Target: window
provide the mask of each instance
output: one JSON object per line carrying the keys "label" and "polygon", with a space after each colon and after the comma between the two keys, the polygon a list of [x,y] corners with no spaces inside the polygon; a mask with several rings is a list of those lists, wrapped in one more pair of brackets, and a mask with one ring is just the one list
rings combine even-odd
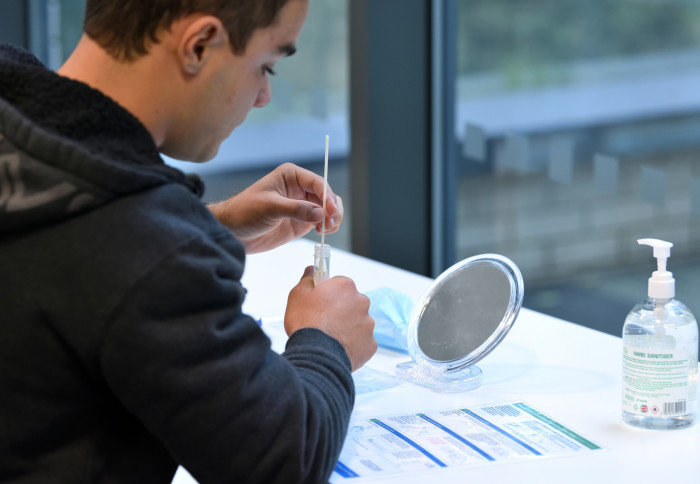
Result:
{"label": "window", "polygon": [[521,268],[527,288],[525,306],[618,335],[627,312],[647,293],[646,281],[656,266],[650,249],[636,245],[637,238],[652,237],[675,242],[668,265],[678,281],[678,296],[696,312],[700,279],[693,275],[700,252],[700,172],[695,168],[700,154],[700,29],[700,2],[637,0],[616,1],[542,0],[516,2],[505,0],[464,0],[458,2],[456,50],[457,61],[455,132],[460,148],[458,167],[456,256],[460,258],[484,252],[499,252],[513,259]]}

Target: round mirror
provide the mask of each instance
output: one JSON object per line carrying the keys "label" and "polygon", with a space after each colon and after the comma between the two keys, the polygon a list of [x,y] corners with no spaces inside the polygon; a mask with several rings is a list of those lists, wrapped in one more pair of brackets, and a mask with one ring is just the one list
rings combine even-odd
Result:
{"label": "round mirror", "polygon": [[482,371],[473,365],[487,355],[501,342],[512,326],[521,307],[524,291],[522,277],[518,268],[511,260],[497,254],[483,254],[466,259],[449,268],[432,283],[414,310],[408,333],[408,350],[414,361],[398,365],[399,373],[419,383],[438,389],[450,391],[462,391],[480,386]]}

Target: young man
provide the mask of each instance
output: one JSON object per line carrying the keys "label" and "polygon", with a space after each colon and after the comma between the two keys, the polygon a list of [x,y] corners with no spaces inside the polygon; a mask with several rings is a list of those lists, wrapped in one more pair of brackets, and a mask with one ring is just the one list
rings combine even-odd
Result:
{"label": "young man", "polygon": [[270,342],[253,319],[240,312],[245,291],[240,282],[246,252],[269,250],[320,226],[324,216],[331,232],[337,229],[343,217],[342,202],[329,190],[325,215],[322,208],[323,179],[294,165],[285,164],[234,198],[206,208],[200,201],[201,183],[164,164],[158,152],[180,159],[206,161],[214,156],[220,144],[253,108],[270,102],[268,76],[277,60],[292,53],[308,7],[308,0],[86,0],[85,35],[58,74],[48,71],[28,53],[8,46],[0,47],[0,303],[0,479],[4,483],[87,482],[168,483],[181,464],[200,482],[323,482],[329,477],[342,446],[354,398],[351,371],[363,365],[376,350],[368,301],[347,278],[335,277],[314,288],[309,267],[290,294],[284,323],[290,338],[283,356],[270,351]]}

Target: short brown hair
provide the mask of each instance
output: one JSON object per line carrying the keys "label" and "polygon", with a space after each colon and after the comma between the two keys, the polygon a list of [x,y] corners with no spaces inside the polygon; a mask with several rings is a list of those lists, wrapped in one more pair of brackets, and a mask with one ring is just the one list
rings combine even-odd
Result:
{"label": "short brown hair", "polygon": [[235,54],[242,54],[255,30],[268,27],[274,23],[279,12],[289,0],[87,0],[83,29],[85,33],[115,58],[124,61],[132,61],[148,53],[149,44],[158,42],[158,32],[169,29],[173,22],[185,16],[195,13],[205,13],[218,17],[228,32],[230,43]]}

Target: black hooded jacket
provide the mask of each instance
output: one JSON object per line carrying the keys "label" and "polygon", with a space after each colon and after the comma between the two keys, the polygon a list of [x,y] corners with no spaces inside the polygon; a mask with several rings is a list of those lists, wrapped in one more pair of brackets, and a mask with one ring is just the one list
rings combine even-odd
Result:
{"label": "black hooded jacket", "polygon": [[164,164],[148,131],[132,114],[87,85],[57,76],[24,51],[0,45],[0,392],[0,483],[170,482],[179,463],[201,482],[319,482],[327,480],[340,453],[354,397],[349,359],[339,342],[317,330],[307,329],[293,334],[283,355],[276,354],[255,320],[240,312],[245,293],[240,281],[244,266],[244,248],[200,201],[202,183]]}

